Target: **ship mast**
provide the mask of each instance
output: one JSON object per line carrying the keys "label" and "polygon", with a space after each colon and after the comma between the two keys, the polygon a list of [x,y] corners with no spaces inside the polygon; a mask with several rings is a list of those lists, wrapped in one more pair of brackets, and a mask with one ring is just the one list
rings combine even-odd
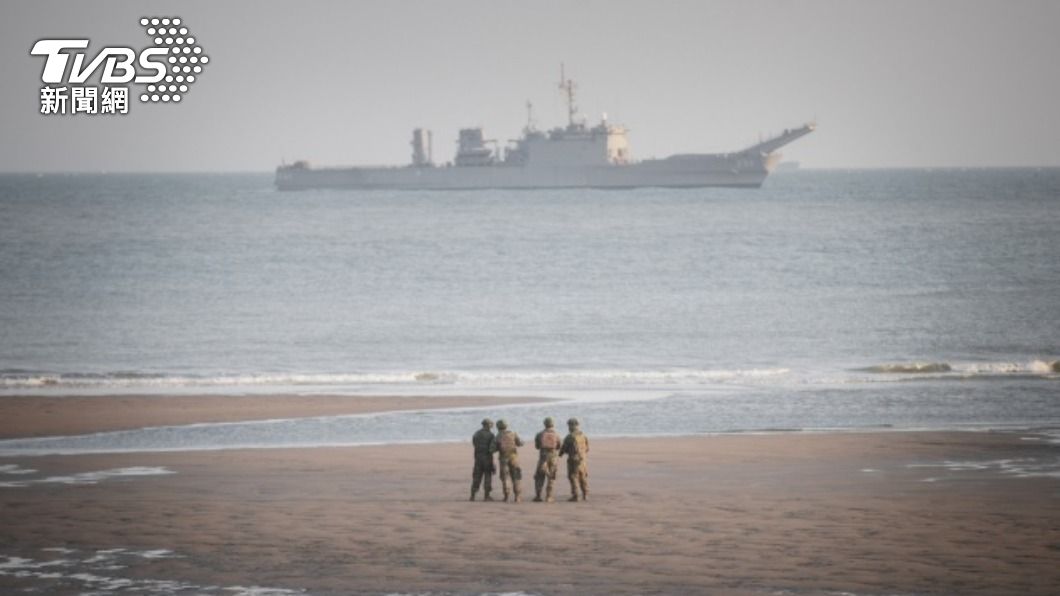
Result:
{"label": "ship mast", "polygon": [[535,124],[533,118],[533,104],[528,100],[526,103],[527,116],[527,120],[526,124],[524,128],[524,133],[528,133],[532,132],[536,130]]}
{"label": "ship mast", "polygon": [[565,93],[568,106],[568,127],[573,129],[574,123],[574,116],[577,112],[577,108],[574,102],[574,96],[576,85],[573,80],[565,78],[565,66],[561,61],[561,75],[559,85],[559,89]]}

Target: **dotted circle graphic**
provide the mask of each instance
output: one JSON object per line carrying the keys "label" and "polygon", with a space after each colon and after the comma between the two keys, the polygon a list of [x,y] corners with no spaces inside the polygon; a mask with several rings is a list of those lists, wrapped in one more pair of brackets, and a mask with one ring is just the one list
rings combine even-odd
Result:
{"label": "dotted circle graphic", "polygon": [[143,17],[138,20],[145,33],[153,42],[154,46],[166,50],[166,61],[170,67],[163,80],[146,86],[146,92],[139,95],[140,102],[161,103],[173,103],[182,101],[182,96],[190,90],[190,86],[196,81],[196,75],[201,74],[209,59],[203,52],[203,48],[197,43],[188,26],[178,17]]}

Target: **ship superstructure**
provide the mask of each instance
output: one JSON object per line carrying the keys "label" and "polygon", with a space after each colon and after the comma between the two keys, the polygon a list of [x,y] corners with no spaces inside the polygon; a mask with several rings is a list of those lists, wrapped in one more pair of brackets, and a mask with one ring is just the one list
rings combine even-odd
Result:
{"label": "ship superstructure", "polygon": [[564,92],[569,119],[566,126],[540,132],[534,124],[531,104],[527,103],[527,121],[521,137],[501,149],[495,140],[486,139],[481,128],[467,128],[459,130],[457,151],[453,162],[440,165],[433,162],[433,134],[420,128],[413,130],[411,162],[408,166],[315,168],[302,161],[276,168],[276,185],[281,190],[327,188],[434,189],[529,188],[603,188],[728,186],[733,187],[759,187],[780,159],[779,148],[815,130],[813,122],[806,124],[736,152],[720,154],[679,154],[660,159],[633,160],[626,129],[608,122],[605,115],[596,126],[590,127],[578,118],[575,100],[575,84],[561,69],[560,89]]}

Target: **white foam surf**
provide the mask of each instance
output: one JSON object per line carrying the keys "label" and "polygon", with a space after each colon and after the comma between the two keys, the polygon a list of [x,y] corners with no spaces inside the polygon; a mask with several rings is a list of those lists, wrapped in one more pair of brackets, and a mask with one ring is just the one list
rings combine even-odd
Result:
{"label": "white foam surf", "polygon": [[737,368],[733,369],[695,369],[633,370],[613,369],[548,371],[544,370],[519,371],[515,370],[461,371],[455,370],[374,372],[366,373],[276,373],[210,375],[206,376],[135,373],[31,373],[23,371],[0,373],[0,388],[9,389],[151,388],[166,389],[176,388],[289,387],[413,387],[454,386],[470,388],[632,387],[660,385],[671,386],[693,386],[735,382],[750,382],[784,376],[791,372],[789,368]]}
{"label": "white foam surf", "polygon": [[[123,468],[81,473],[64,476],[51,476],[43,478],[34,478],[22,479],[14,481],[0,482],[0,487],[11,488],[20,488],[38,484],[79,485],[93,485],[112,478],[136,476],[174,475],[176,472],[163,467],[127,467]],[[34,469],[27,472],[36,472]]]}
{"label": "white foam surf", "polygon": [[881,375],[909,375],[990,376],[1017,375],[1037,375],[1050,376],[1060,373],[1060,360],[1044,359],[1036,359],[1024,361],[1002,361],[988,362],[966,361],[944,362],[946,361],[928,362],[912,361],[880,364],[866,367],[858,370]]}
{"label": "white foam surf", "polygon": [[84,594],[102,595],[109,594],[182,594],[242,596],[292,596],[306,593],[305,591],[257,586],[208,586],[186,581],[121,577],[118,572],[145,561],[166,558],[180,558],[178,554],[168,550],[154,550],[140,551],[122,548],[92,551],[79,556],[79,550],[57,547],[42,550],[64,555],[59,559],[39,560],[25,557],[0,555],[0,577],[13,577],[33,585],[32,591],[48,593],[60,586],[64,593],[71,584],[80,586]]}
{"label": "white foam surf", "polygon": [[[926,468],[943,469],[949,472],[957,473],[966,472],[992,472],[1002,476],[1017,478],[1060,478],[1060,457],[1047,460],[1033,458],[1020,458],[1016,459],[978,460],[948,460],[936,463],[908,464],[908,468]],[[934,477],[932,481],[936,481],[940,478]]]}
{"label": "white foam surf", "polygon": [[[693,388],[716,386],[776,384],[780,383],[819,384],[884,381],[905,378],[1034,375],[1053,378],[1060,376],[1060,358],[1037,358],[1028,360],[994,361],[950,361],[944,360],[887,362],[846,370],[830,367],[825,362],[804,370],[787,366],[718,368],[624,369],[618,368],[556,370],[424,370],[330,373],[269,373],[184,375],[141,372],[62,373],[9,370],[0,372],[0,391],[80,392],[135,391],[153,392],[194,391],[351,391],[437,392],[449,389],[473,391],[539,390],[612,388],[637,390],[650,387]],[[869,375],[850,375],[850,371]]]}

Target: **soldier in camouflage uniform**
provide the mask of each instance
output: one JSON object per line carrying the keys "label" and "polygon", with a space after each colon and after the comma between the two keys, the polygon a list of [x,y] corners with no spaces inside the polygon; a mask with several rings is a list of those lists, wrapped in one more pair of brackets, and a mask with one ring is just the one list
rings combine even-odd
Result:
{"label": "soldier in camouflage uniform", "polygon": [[515,502],[521,502],[520,490],[521,470],[518,461],[516,449],[524,444],[517,434],[513,430],[508,430],[508,425],[504,419],[497,422],[498,433],[494,440],[493,451],[498,451],[499,473],[504,494],[504,501],[509,501],[509,479],[510,479]]}
{"label": "soldier in camouflage uniform", "polygon": [[568,477],[570,482],[572,495],[569,501],[579,501],[579,485],[581,490],[581,500],[587,500],[588,486],[587,456],[589,449],[589,441],[579,427],[579,421],[575,418],[570,418],[568,422],[569,434],[565,437],[560,454],[568,456],[567,463]]}
{"label": "soldier in camouflage uniform", "polygon": [[549,417],[544,419],[544,429],[535,436],[535,446],[539,451],[539,458],[535,474],[535,502],[542,502],[542,488],[546,486],[547,479],[546,502],[554,502],[553,487],[556,476],[559,451],[563,441],[554,427],[554,420]]}
{"label": "soldier in camouflage uniform", "polygon": [[480,485],[484,487],[484,501],[490,501],[494,500],[490,497],[492,476],[495,472],[493,456],[493,444],[495,436],[492,430],[493,423],[489,418],[482,420],[482,428],[473,434],[472,441],[474,449],[474,458],[473,479],[470,500],[474,501]]}

